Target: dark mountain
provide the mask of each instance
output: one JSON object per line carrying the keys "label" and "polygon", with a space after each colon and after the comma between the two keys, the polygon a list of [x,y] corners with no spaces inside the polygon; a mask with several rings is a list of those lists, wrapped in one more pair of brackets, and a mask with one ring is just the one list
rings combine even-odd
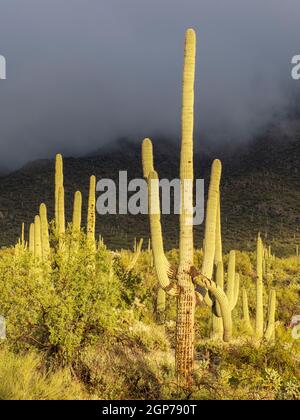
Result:
{"label": "dark mountain", "polygon": [[[255,236],[259,230],[265,239],[278,254],[294,252],[295,246],[299,242],[300,206],[300,180],[299,176],[300,158],[300,123],[286,125],[272,128],[265,134],[243,148],[228,155],[223,151],[219,153],[215,152],[213,157],[200,153],[195,153],[195,177],[204,178],[206,187],[209,181],[210,165],[214,157],[221,157],[223,164],[222,187],[222,225],[225,250],[235,247],[242,249],[253,249]],[[0,241],[2,246],[14,244],[20,233],[21,223],[25,221],[27,233],[29,224],[37,212],[41,202],[46,202],[50,218],[53,217],[54,179],[54,160],[39,160],[28,164],[16,171],[0,178]],[[66,196],[65,202],[67,218],[71,220],[73,197],[75,191],[80,190],[83,194],[83,224],[85,225],[89,176],[94,173],[97,178],[112,178],[118,183],[119,171],[128,171],[128,180],[142,176],[140,146],[125,139],[121,140],[111,148],[106,147],[82,158],[64,158],[64,180]],[[148,218],[144,215],[117,215],[97,215],[97,234],[101,233],[109,247],[116,248],[132,246],[135,237],[149,237]],[[179,146],[164,140],[155,140],[154,145],[155,164],[161,178],[178,178]],[[163,216],[165,246],[169,248],[178,246],[178,216]],[[196,246],[201,247],[203,234],[203,225],[195,227]]]}

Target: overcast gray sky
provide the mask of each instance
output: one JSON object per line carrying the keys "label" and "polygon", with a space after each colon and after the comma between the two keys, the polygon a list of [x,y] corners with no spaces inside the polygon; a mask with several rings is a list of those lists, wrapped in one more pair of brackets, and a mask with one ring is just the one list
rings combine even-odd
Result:
{"label": "overcast gray sky", "polygon": [[104,0],[0,0],[0,53],[7,59],[7,81],[0,80],[0,136],[1,142],[0,165],[15,168],[29,160],[50,156],[59,151],[67,155],[84,154],[120,136],[128,136],[135,140],[160,133],[176,139],[180,136],[181,79],[184,31],[192,26],[197,32],[196,132],[198,144],[203,138],[208,142],[245,141],[272,118],[275,112],[286,109],[292,91],[300,88],[300,81],[292,81],[290,76],[292,55],[300,54],[300,0]]}

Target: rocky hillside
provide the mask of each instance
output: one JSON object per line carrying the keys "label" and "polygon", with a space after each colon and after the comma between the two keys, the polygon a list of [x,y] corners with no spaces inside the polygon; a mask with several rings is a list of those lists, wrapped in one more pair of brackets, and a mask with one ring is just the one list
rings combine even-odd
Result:
{"label": "rocky hillside", "polygon": [[[279,254],[293,253],[296,244],[300,242],[299,226],[300,222],[300,130],[299,123],[287,127],[283,125],[269,130],[265,135],[257,139],[245,148],[236,150],[234,154],[214,153],[214,157],[221,155],[223,163],[222,190],[222,222],[225,248],[229,249],[234,244],[243,249],[252,249],[257,231],[261,231],[268,243],[272,244],[274,250]],[[39,203],[43,202],[47,204],[50,218],[53,214],[54,178],[54,162],[50,160],[40,160],[28,164],[19,170],[0,178],[0,242],[2,246],[14,244],[19,235],[21,223],[25,221],[28,231],[28,225],[38,211]],[[104,148],[89,156],[78,158],[64,158],[64,167],[67,216],[71,221],[71,212],[74,192],[78,189],[82,191],[84,203],[83,215],[85,219],[89,176],[94,173],[97,178],[110,178],[118,181],[119,171],[128,170],[128,180],[142,176],[141,165],[140,146],[127,140],[120,140],[110,149]],[[148,237],[148,223],[147,216],[117,215],[97,215],[97,233],[101,233],[109,247],[116,248],[132,246],[135,237]],[[177,147],[165,140],[156,140],[154,143],[156,167],[161,177],[173,178],[178,176],[179,151]],[[178,245],[178,216],[163,217],[165,242],[167,249]],[[207,187],[209,179],[209,173],[212,157],[195,153],[195,176],[204,178]],[[203,226],[196,226],[195,231],[196,245],[201,248],[203,233]]]}

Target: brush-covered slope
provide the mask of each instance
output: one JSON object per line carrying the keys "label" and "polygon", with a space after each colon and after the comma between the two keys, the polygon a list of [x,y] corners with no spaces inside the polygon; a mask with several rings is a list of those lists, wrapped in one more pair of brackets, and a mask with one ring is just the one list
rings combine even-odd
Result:
{"label": "brush-covered slope", "polygon": [[[222,153],[215,152],[213,157],[221,157],[223,164],[222,189],[222,223],[225,248],[229,249],[234,245],[244,249],[252,249],[258,229],[278,254],[293,253],[296,245],[300,240],[299,228],[300,216],[300,180],[299,176],[300,158],[300,130],[297,123],[289,132],[285,127],[276,127],[244,148],[227,157]],[[54,178],[54,162],[50,160],[40,160],[28,164],[19,170],[0,178],[0,242],[3,247],[15,243],[20,233],[21,222],[25,222],[27,229],[42,201],[47,204],[50,218],[53,214]],[[83,221],[85,225],[89,176],[94,173],[97,178],[110,178],[118,181],[119,171],[128,171],[128,180],[142,176],[140,145],[121,139],[114,147],[101,149],[92,155],[80,158],[64,158],[64,179],[68,220],[71,220],[71,214],[74,192],[79,189],[83,194]],[[97,215],[97,233],[101,233],[108,246],[115,248],[132,246],[135,237],[148,237],[148,217],[143,215],[117,215]],[[179,148],[164,140],[154,140],[155,165],[161,177],[178,178]],[[165,244],[168,249],[177,246],[178,230],[178,216],[163,216]],[[209,180],[209,174],[212,158],[202,153],[195,153],[195,176],[204,177],[207,188]],[[203,226],[195,226],[196,245],[201,248]]]}

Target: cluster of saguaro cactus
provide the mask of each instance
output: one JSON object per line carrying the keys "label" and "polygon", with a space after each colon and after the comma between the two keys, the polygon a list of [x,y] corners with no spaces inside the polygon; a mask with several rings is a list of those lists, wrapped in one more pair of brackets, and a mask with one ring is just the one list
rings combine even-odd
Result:
{"label": "cluster of saguaro cactus", "polygon": [[[176,360],[177,379],[182,379],[188,384],[191,379],[194,355],[194,313],[197,298],[206,302],[212,309],[213,337],[229,342],[232,336],[232,312],[237,303],[239,292],[239,275],[236,271],[235,264],[235,251],[230,251],[227,275],[227,284],[225,290],[222,249],[220,195],[221,162],[215,159],[212,165],[206,212],[203,260],[201,271],[195,268],[193,262],[193,254],[194,250],[193,237],[193,118],[195,59],[196,39],[194,30],[190,29],[186,31],[183,76],[182,122],[182,134],[180,164],[181,198],[179,252],[179,265],[176,271],[171,267],[165,255],[160,217],[159,182],[153,159],[153,147],[150,139],[144,139],[142,146],[142,155],[143,173],[148,182],[148,190],[149,216],[154,265],[159,283],[159,298],[164,307],[165,293],[177,296]],[[263,330],[262,307],[262,261],[258,253],[257,297],[257,312],[256,327],[257,335],[261,336]],[[275,310],[275,291],[270,293],[269,320],[268,327],[265,333],[266,338],[270,337],[273,333]],[[243,289],[243,299],[244,317],[250,332],[251,323],[249,315],[247,292]]]}
{"label": "cluster of saguaro cactus", "polygon": [[250,335],[254,333],[256,340],[261,340],[264,338],[268,341],[274,340],[275,336],[275,324],[276,302],[276,291],[270,288],[268,305],[267,322],[264,321],[264,295],[263,274],[264,258],[265,252],[262,240],[259,233],[257,239],[256,262],[256,307],[255,330],[253,330],[249,314],[248,302],[248,298],[246,289],[243,289],[243,317],[246,329]]}
{"label": "cluster of saguaro cactus", "polygon": [[[34,217],[34,222],[30,224],[29,232],[28,251],[38,260],[45,261],[49,260],[51,253],[49,234],[49,227],[46,204],[42,203],[39,209],[39,214]],[[65,209],[65,199],[63,179],[63,159],[61,155],[57,154],[55,160],[55,212],[54,216],[55,226],[55,233],[58,239],[58,249],[64,253],[64,235],[66,230]],[[93,248],[95,247],[95,231],[96,213],[95,202],[96,180],[95,176],[91,176],[89,190],[87,218],[87,244]],[[80,191],[76,191],[74,195],[72,226],[72,230],[75,241],[76,234],[81,231],[82,195]],[[24,224],[22,224],[21,240],[19,242],[26,250],[27,244],[24,239]]]}
{"label": "cluster of saguaro cactus", "polygon": [[[200,273],[194,268],[193,255],[194,251],[193,234],[193,114],[196,37],[194,30],[190,29],[186,31],[183,76],[182,122],[182,135],[180,165],[181,199],[179,252],[179,265],[176,271],[171,267],[164,253],[162,230],[160,220],[159,182],[157,173],[154,169],[152,144],[150,139],[144,139],[142,146],[142,159],[144,176],[148,181],[148,193],[149,213],[152,248],[155,268],[160,287],[164,292],[177,297],[176,359],[176,368],[178,379],[183,379],[187,385],[190,381],[193,368],[194,352],[194,317],[196,301],[196,294],[204,299],[210,306],[214,307],[216,319],[222,321],[222,329],[224,328],[224,340],[229,341],[232,333],[232,324],[231,313],[236,303],[238,294],[238,278],[235,274],[235,268],[233,263],[234,253],[231,254],[229,269],[227,294],[223,289],[223,274],[220,217],[220,196],[219,189],[221,174],[221,162],[217,160],[213,161],[208,195],[205,228],[203,268]],[[213,281],[214,263],[217,267],[217,284]],[[194,289],[197,283],[199,288]]]}

